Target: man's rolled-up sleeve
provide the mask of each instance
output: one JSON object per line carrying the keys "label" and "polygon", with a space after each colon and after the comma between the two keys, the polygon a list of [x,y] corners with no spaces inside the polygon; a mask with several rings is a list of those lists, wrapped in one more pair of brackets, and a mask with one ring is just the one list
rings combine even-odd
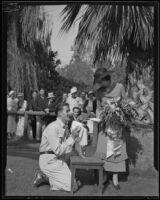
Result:
{"label": "man's rolled-up sleeve", "polygon": [[56,132],[56,129],[51,129],[47,131],[49,132],[48,133],[47,135],[48,141],[50,145],[53,152],[58,156],[60,156],[64,154],[69,152],[72,148],[71,147],[73,146],[74,142],[73,138],[71,136],[65,141],[61,141],[63,140],[59,137],[58,136]]}

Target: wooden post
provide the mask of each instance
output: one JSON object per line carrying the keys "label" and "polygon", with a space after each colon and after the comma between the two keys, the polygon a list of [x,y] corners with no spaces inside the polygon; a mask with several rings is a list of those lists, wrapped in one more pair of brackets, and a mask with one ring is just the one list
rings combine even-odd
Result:
{"label": "wooden post", "polygon": [[94,120],[93,125],[93,137],[92,146],[95,147],[97,146],[98,134],[98,122],[95,122]]}
{"label": "wooden post", "polygon": [[102,194],[103,190],[102,192],[103,188],[103,167],[101,166],[99,170],[99,194],[102,195]]}
{"label": "wooden post", "polygon": [[74,191],[74,186],[75,172],[76,170],[74,166],[71,164],[71,194],[73,197]]}
{"label": "wooden post", "polygon": [[24,133],[23,134],[24,138],[28,139],[28,114],[29,113],[25,112],[24,117]]}

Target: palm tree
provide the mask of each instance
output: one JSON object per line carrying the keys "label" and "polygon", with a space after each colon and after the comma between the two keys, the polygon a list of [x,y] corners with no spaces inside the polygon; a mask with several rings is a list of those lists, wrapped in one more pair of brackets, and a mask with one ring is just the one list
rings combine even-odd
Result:
{"label": "palm tree", "polygon": [[64,18],[62,20],[63,24],[60,31],[68,31],[77,19],[77,17],[84,6],[85,11],[81,14],[80,19],[78,33],[76,37],[75,44],[83,53],[83,49],[90,48],[94,57],[94,63],[98,61],[105,60],[108,54],[112,55],[114,59],[118,58],[120,55],[124,55],[131,52],[132,45],[133,46],[144,51],[152,48],[154,44],[154,27],[153,25],[154,11],[153,7],[147,6],[132,6],[126,5],[122,6],[116,5],[96,5],[92,4],[88,5],[76,4],[71,4],[66,6],[63,10],[61,14]]}
{"label": "palm tree", "polygon": [[52,23],[50,23],[49,18],[43,11],[43,7],[39,6],[24,6],[17,3],[5,3],[3,6],[3,11],[7,13],[7,82],[12,90],[13,88],[17,92],[24,92],[29,100],[29,98],[31,89],[38,89],[38,75],[40,70],[40,66],[39,57],[37,57],[37,51],[39,50],[37,47],[37,43],[40,43],[43,47],[41,52],[40,57],[42,61],[41,65],[45,64],[44,62],[45,58],[41,58],[46,55],[50,47],[50,39],[52,32]]}
{"label": "palm tree", "polygon": [[[127,64],[126,69],[125,87],[131,91],[132,86],[130,82],[129,75],[133,73],[139,74],[143,67],[147,64],[149,60],[153,58],[154,34],[154,7],[148,6],[114,5],[97,5],[91,4],[87,5],[77,4],[71,4],[66,6],[63,10],[61,14],[63,16],[62,23],[61,32],[68,32],[73,24],[80,19],[78,33],[75,40],[75,46],[83,56],[85,50],[88,49],[90,54],[93,59],[93,66],[100,67],[104,65],[108,67],[107,63],[109,59],[114,63],[122,63],[125,59]],[[114,72],[118,75],[116,67]],[[122,75],[121,78],[125,78]],[[84,11],[82,12],[83,7]],[[153,63],[152,66],[153,69]]]}

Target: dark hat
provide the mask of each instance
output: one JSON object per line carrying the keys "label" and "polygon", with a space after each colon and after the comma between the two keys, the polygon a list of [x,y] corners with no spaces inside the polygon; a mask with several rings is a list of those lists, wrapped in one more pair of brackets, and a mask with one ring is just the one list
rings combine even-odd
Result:
{"label": "dark hat", "polygon": [[95,71],[94,78],[94,82],[99,82],[100,81],[108,75],[110,75],[111,71],[108,71],[106,68],[102,67],[104,68],[99,68]]}
{"label": "dark hat", "polygon": [[102,86],[103,88],[102,84],[101,84],[103,79],[106,78],[107,81],[107,77],[109,81],[111,78],[111,73],[114,71],[110,71],[103,67],[104,68],[99,68],[95,71],[94,78],[94,84],[93,88],[95,92],[98,91]]}

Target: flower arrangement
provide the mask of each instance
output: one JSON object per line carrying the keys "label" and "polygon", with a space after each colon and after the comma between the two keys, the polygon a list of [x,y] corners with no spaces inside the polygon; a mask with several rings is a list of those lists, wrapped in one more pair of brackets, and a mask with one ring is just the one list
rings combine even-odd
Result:
{"label": "flower arrangement", "polygon": [[122,130],[121,132],[122,127],[128,125],[130,121],[131,122],[138,117],[138,114],[135,108],[131,105],[129,103],[127,100],[120,98],[112,98],[104,97],[103,102],[103,110],[101,114],[101,119],[103,124],[104,132],[112,139],[120,138],[122,135]]}

